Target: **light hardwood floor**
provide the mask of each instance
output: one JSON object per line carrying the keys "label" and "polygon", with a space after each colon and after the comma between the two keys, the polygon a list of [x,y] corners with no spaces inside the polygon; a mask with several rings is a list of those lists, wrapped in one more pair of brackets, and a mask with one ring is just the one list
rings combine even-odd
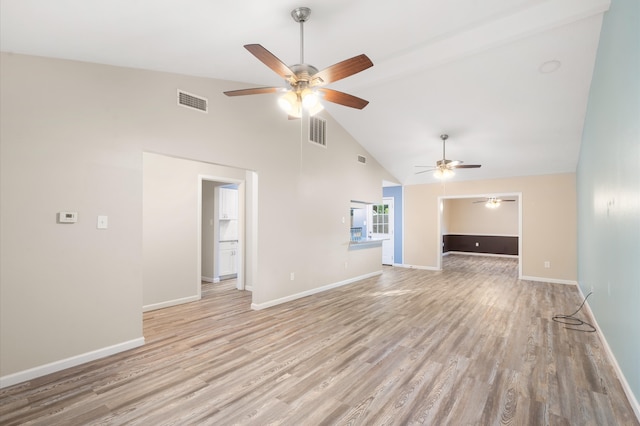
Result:
{"label": "light hardwood floor", "polygon": [[442,272],[385,267],[383,275],[262,311],[250,310],[251,294],[233,289],[234,282],[203,285],[203,300],[144,314],[144,335],[147,343],[142,347],[21,384],[0,391],[0,424],[84,425],[89,424],[192,425],[271,424],[294,425],[409,425],[639,425],[608,360],[598,334],[568,330],[551,319],[554,314],[574,312],[582,301],[574,286],[517,280],[517,262],[512,259],[447,255]]}

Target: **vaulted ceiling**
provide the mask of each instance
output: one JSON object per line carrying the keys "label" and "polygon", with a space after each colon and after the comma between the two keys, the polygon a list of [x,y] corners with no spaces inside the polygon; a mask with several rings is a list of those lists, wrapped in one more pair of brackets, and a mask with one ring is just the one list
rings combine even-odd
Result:
{"label": "vaulted ceiling", "polygon": [[258,42],[290,66],[300,61],[299,27],[290,16],[291,10],[302,5],[312,9],[310,20],[305,25],[305,61],[320,69],[364,52],[374,62],[374,67],[329,86],[371,101],[366,108],[360,111],[326,102],[326,110],[402,184],[427,183],[435,180],[431,173],[415,174],[417,165],[432,165],[442,157],[441,134],[448,133],[447,158],[483,165],[478,169],[457,170],[455,180],[465,180],[569,172],[575,171],[603,13],[610,7],[610,0],[416,0],[376,1],[352,0],[310,0],[300,3],[284,0],[163,0],[56,0],[2,0],[0,12],[0,47],[2,51],[69,59],[230,80],[229,90],[255,86],[284,86],[283,80],[243,49],[243,45]]}

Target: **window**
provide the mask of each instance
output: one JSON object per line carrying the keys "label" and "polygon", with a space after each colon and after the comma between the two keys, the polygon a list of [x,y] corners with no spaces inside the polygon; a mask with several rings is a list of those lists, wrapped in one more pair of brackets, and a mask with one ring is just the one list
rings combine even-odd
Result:
{"label": "window", "polygon": [[386,204],[382,204],[380,205],[372,205],[372,232],[375,234],[389,234],[389,206]]}

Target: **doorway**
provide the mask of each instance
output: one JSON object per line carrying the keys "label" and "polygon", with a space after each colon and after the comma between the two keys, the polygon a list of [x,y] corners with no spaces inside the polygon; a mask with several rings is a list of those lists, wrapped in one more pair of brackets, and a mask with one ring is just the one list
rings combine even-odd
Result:
{"label": "doorway", "polygon": [[[219,282],[222,275],[226,277],[233,276],[236,280],[236,289],[241,290],[247,290],[245,268],[246,263],[245,248],[248,240],[253,240],[246,238],[247,194],[245,181],[213,176],[199,175],[199,205],[198,232],[199,236],[198,249],[199,270],[201,271],[201,281]],[[201,296],[201,288],[198,295]]]}
{"label": "doorway", "polygon": [[[438,196],[438,227],[439,231],[437,269],[443,270],[443,258],[449,253],[460,253],[472,256],[476,255],[517,258],[518,268],[518,277],[522,277],[522,193],[515,193],[511,192],[457,196]],[[505,200],[500,206],[490,205],[487,200]],[[513,246],[513,250],[517,250],[517,254],[510,252],[508,246]],[[497,245],[497,250],[482,248]]]}
{"label": "doorway", "polygon": [[239,288],[254,289],[257,275],[257,206],[258,174],[252,171],[153,153],[143,152],[143,311],[149,311],[199,300],[202,294],[202,181],[210,181],[237,184],[241,195],[238,205],[241,219],[238,239],[243,243],[239,255]]}
{"label": "doorway", "polygon": [[203,179],[202,184],[202,205],[201,209],[202,215],[201,258],[202,282],[218,283],[225,279],[237,278],[240,254],[242,253],[239,246],[239,218],[239,193],[238,184],[231,184],[224,182]]}

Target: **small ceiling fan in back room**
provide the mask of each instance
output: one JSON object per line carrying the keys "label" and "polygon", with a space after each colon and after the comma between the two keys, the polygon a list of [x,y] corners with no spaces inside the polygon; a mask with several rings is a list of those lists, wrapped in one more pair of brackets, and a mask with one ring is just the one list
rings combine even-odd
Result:
{"label": "small ceiling fan in back room", "polygon": [[445,143],[448,138],[448,134],[442,134],[440,137],[442,141],[442,151],[443,149],[442,159],[436,162],[435,166],[423,166],[419,165],[415,167],[425,168],[427,169],[415,173],[419,174],[433,171],[436,178],[443,179],[451,177],[455,174],[453,169],[472,168],[480,168],[482,165],[470,164],[463,164],[463,161],[446,159]]}
{"label": "small ceiling fan in back room", "polygon": [[495,197],[489,197],[484,200],[474,201],[472,202],[475,204],[480,203],[484,203],[487,208],[498,208],[502,202],[514,202],[517,200],[513,199],[502,199]]}
{"label": "small ceiling fan in back room", "polygon": [[335,64],[320,71],[314,66],[304,62],[304,24],[309,18],[311,11],[308,7],[298,7],[291,12],[294,21],[300,23],[300,63],[288,66],[265,48],[259,44],[250,44],[243,46],[254,56],[284,79],[288,88],[276,87],[261,87],[228,91],[223,93],[228,96],[238,96],[284,92],[277,101],[281,108],[287,112],[290,118],[300,118],[304,110],[308,111],[309,115],[313,115],[323,109],[321,99],[352,108],[362,109],[367,105],[368,101],[349,94],[322,87],[328,84],[343,79],[373,66],[372,61],[364,54],[359,55]]}

